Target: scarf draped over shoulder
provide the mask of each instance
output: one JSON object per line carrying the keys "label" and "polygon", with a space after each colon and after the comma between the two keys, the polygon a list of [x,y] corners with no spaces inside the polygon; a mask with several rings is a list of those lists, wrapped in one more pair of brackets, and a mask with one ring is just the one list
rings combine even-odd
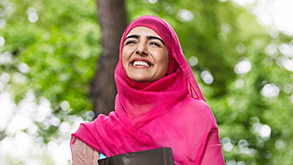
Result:
{"label": "scarf draped over shoulder", "polygon": [[[117,89],[117,94],[115,100],[115,111],[110,112],[108,116],[100,114],[94,121],[81,124],[79,130],[72,135],[70,144],[73,152],[75,139],[78,138],[93,148],[109,157],[109,156],[164,147],[171,147],[173,151],[173,155],[175,164],[194,164],[192,165],[206,164],[221,165],[225,164],[223,159],[216,121],[211,111],[206,103],[193,74],[193,72],[183,54],[177,35],[170,25],[158,17],[146,15],[138,18],[130,23],[122,35],[120,46],[120,59],[116,67],[114,75]],[[156,32],[164,41],[169,53],[169,68],[166,76],[154,82],[144,83],[136,82],[128,78],[122,64],[121,54],[124,40],[131,29],[140,26],[149,28]]]}

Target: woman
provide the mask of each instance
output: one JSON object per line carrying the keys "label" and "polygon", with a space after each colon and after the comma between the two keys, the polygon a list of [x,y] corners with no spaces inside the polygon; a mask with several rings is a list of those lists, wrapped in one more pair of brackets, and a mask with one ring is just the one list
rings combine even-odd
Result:
{"label": "woman", "polygon": [[92,122],[82,124],[76,133],[72,134],[71,144],[74,164],[91,164],[96,163],[100,152],[104,154],[108,157],[121,154],[164,147],[171,147],[173,152],[174,164],[199,165],[220,165],[225,164],[223,159],[216,121],[213,115],[205,101],[195,79],[192,71],[182,52],[178,39],[172,27],[160,18],[153,16],[142,16],[131,23],[126,29],[122,37],[120,45],[120,59],[115,70],[115,80],[118,92],[115,102],[115,111],[110,113],[108,116],[100,115]]}

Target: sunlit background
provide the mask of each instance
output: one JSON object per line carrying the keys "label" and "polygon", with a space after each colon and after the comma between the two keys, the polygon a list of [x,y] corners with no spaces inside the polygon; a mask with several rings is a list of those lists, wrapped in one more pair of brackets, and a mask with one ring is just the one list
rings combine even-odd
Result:
{"label": "sunlit background", "polygon": [[[51,13],[43,14],[47,12],[54,12],[54,10],[46,11],[46,7],[39,1],[35,1],[34,6],[29,6],[30,3],[24,2],[26,9],[26,13],[18,13],[19,6],[12,0],[1,0],[0,4],[0,65],[10,70],[1,70],[0,75],[0,165],[17,164],[35,165],[44,164],[52,164],[59,165],[70,164],[71,160],[71,152],[69,146],[70,134],[76,131],[81,122],[92,120],[94,115],[90,108],[82,110],[80,114],[76,114],[69,102],[74,103],[74,101],[64,100],[57,103],[53,100],[50,101],[46,96],[54,98],[50,93],[41,93],[32,87],[14,90],[15,86],[22,85],[28,86],[29,80],[34,78],[26,76],[30,73],[37,73],[45,67],[38,70],[31,70],[32,64],[25,63],[23,59],[19,59],[14,55],[18,52],[10,52],[5,50],[7,40],[1,33],[6,29],[13,14],[17,13],[29,21],[31,25],[26,25],[26,28],[32,28],[33,30],[26,29],[22,29],[22,23],[12,28],[26,32],[33,33],[34,28],[36,23],[45,24],[47,18],[43,18],[39,13],[48,18]],[[263,62],[269,66],[275,61],[278,66],[284,68],[292,73],[293,69],[293,0],[232,0],[233,8],[244,8],[249,14],[253,15],[258,23],[268,28],[267,33],[272,38],[277,38],[281,32],[291,37],[292,41],[288,43],[277,44],[271,43],[267,46],[264,51],[267,56]],[[82,46],[78,56],[82,61],[92,60],[93,54],[100,53],[100,47],[89,49],[83,41],[79,42],[79,37],[86,33],[81,32],[96,26],[95,22],[87,21],[88,17],[96,15],[94,11],[93,14],[84,16],[83,21],[77,27],[78,36],[70,35],[65,34],[64,39],[72,39]],[[250,147],[248,140],[242,139],[237,142],[228,137],[221,137],[221,142],[223,146],[223,150],[228,153],[232,151],[253,157],[258,153],[254,148]],[[248,122],[251,126],[250,132],[254,134],[258,137],[258,146],[262,146],[271,137],[272,131],[272,126],[262,122],[258,117],[251,117]],[[292,81],[289,85],[281,87],[272,82],[263,82],[260,94],[265,98],[269,99],[271,103],[277,102],[278,95],[282,91],[288,94],[292,94],[293,86]],[[250,82],[245,79],[244,75],[248,74],[252,69],[254,64],[251,63],[251,59],[247,57],[242,57],[234,67],[234,71],[239,77],[233,82],[236,89],[240,89]],[[60,32],[52,25],[50,28],[53,34],[45,34],[36,38],[44,43],[55,44],[59,47],[64,47],[64,45],[58,45],[58,39],[51,41],[52,35],[58,36],[68,32],[64,31]],[[188,9],[183,8],[177,11],[176,18],[183,23],[195,19],[196,13]],[[213,86],[215,78],[212,72],[207,67],[198,73],[197,79],[201,78],[204,84]],[[224,23],[221,26],[221,31],[218,35],[219,40],[225,41],[232,30],[230,24]],[[195,68],[200,64],[200,59],[197,55],[187,56],[191,67]],[[240,42],[234,48],[240,55],[246,53],[248,49],[244,43]],[[284,140],[280,139],[273,144],[279,150],[285,149],[288,144]],[[66,82],[72,78],[70,73],[65,73],[58,76],[59,82]],[[63,64],[60,56],[61,61],[56,61],[52,58],[46,58],[53,68]],[[225,161],[229,165],[241,165],[248,164],[243,161],[238,161],[233,159]],[[88,0],[84,0],[79,4],[91,6],[91,10],[95,10],[95,3]],[[76,72],[80,75],[85,74],[87,68],[78,68],[82,65],[76,64]],[[149,0],[141,3],[147,3],[152,6],[160,3],[160,0]],[[227,98],[227,104],[232,104],[238,100],[231,96]],[[60,49],[50,50],[45,46],[41,48],[52,54]],[[166,13],[173,11],[172,6],[167,6],[164,10]],[[96,34],[97,39],[100,35],[98,25],[96,29],[92,34]],[[289,98],[285,98],[293,104],[293,93]],[[209,93],[209,88],[203,87],[203,93]],[[60,84],[55,84],[57,90],[63,89]],[[227,130],[220,126],[220,130],[224,135]],[[83,78],[88,80],[93,74],[88,72],[88,77]],[[51,136],[50,140],[43,138],[48,134]],[[218,0],[222,3],[227,3],[229,0]],[[26,42],[25,39],[19,38],[14,39]],[[20,97],[17,97],[18,93],[26,93]],[[22,45],[14,45],[20,47],[19,52],[23,49]],[[25,37],[25,34],[15,37]],[[278,51],[284,56],[278,56]],[[44,77],[48,76],[46,73],[42,73]],[[266,155],[269,157],[274,153],[270,153]],[[249,105],[237,105],[240,107]],[[58,24],[62,27],[62,22]],[[288,129],[284,125],[283,129]]]}

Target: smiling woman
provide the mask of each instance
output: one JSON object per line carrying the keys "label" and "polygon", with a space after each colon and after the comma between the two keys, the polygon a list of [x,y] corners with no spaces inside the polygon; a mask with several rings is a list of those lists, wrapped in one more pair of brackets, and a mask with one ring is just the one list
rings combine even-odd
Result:
{"label": "smiling woman", "polygon": [[95,121],[82,124],[76,133],[72,134],[71,145],[73,156],[73,164],[97,164],[98,154],[102,153],[109,157],[121,154],[149,150],[166,147],[172,148],[174,164],[195,165],[221,165],[225,164],[223,159],[216,121],[211,111],[206,103],[195,79],[192,71],[184,56],[176,34],[170,25],[158,17],[152,16],[142,16],[131,23],[126,29],[121,39],[120,48],[120,59],[115,70],[115,80],[118,92],[115,102],[115,111],[111,112],[108,116],[103,115],[99,115]]}
{"label": "smiling woman", "polygon": [[163,77],[167,74],[168,66],[168,51],[163,41],[157,33],[150,29],[145,27],[136,27],[130,31],[125,40],[122,51],[122,56],[123,66],[125,70],[128,77],[133,80],[137,82],[150,82],[155,81]]}

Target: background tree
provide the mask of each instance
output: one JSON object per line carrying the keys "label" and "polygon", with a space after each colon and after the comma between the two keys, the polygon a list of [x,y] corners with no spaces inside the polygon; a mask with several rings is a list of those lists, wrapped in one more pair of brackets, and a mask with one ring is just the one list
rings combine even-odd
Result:
{"label": "background tree", "polygon": [[93,109],[96,116],[101,113],[108,114],[112,110],[114,110],[114,101],[116,93],[116,88],[113,73],[119,57],[119,45],[122,34],[127,25],[126,13],[125,8],[124,0],[97,0],[98,11],[99,19],[99,23],[101,27],[102,35],[102,45],[103,51],[99,58],[97,65],[97,69],[96,73],[92,82],[92,89],[91,91],[93,103]]}
{"label": "background tree", "polygon": [[[112,33],[112,29],[104,26],[114,26],[109,17],[117,18],[117,13],[112,8],[110,13],[104,15],[102,11],[108,7],[98,8],[99,24],[97,22],[97,10],[96,5],[103,5],[92,1],[64,0],[60,1],[46,0],[33,1],[29,0],[2,0],[0,4],[0,135],[0,161],[9,164],[26,164],[30,161],[35,161],[39,164],[65,164],[60,160],[55,158],[55,163],[48,155],[62,155],[67,155],[66,159],[70,159],[70,155],[60,153],[70,149],[56,150],[53,146],[67,146],[70,133],[76,130],[80,122],[92,120],[95,115],[93,111],[97,106],[92,104],[98,97],[113,98],[115,90],[111,89],[111,93],[104,92],[107,96],[101,94],[98,89],[103,83],[99,72],[107,72],[105,81],[113,81],[113,71],[101,69],[111,65],[107,63],[118,57],[118,47],[113,46],[122,27],[125,27],[126,17],[121,17],[117,33]],[[193,70],[200,87],[218,122],[225,160],[228,165],[238,164],[291,164],[293,155],[292,144],[292,109],[293,97],[292,70],[293,45],[292,36],[278,31],[272,26],[260,26],[255,19],[258,8],[258,0],[243,7],[232,1],[192,0],[162,0],[158,1],[152,0],[146,1],[126,0],[126,8],[129,22],[141,15],[152,14],[158,16],[169,22],[178,34],[185,55]],[[35,142],[30,146],[20,148],[11,144],[18,139],[25,139]],[[119,1],[113,1],[112,7],[123,13],[123,5],[117,5]],[[113,35],[113,42],[106,40],[108,35]],[[114,108],[112,102],[109,107],[100,110],[110,110]],[[116,52],[105,56],[106,50]],[[110,4],[112,1],[100,1]],[[103,111],[96,110],[96,114]],[[97,63],[98,58],[102,61]]]}

